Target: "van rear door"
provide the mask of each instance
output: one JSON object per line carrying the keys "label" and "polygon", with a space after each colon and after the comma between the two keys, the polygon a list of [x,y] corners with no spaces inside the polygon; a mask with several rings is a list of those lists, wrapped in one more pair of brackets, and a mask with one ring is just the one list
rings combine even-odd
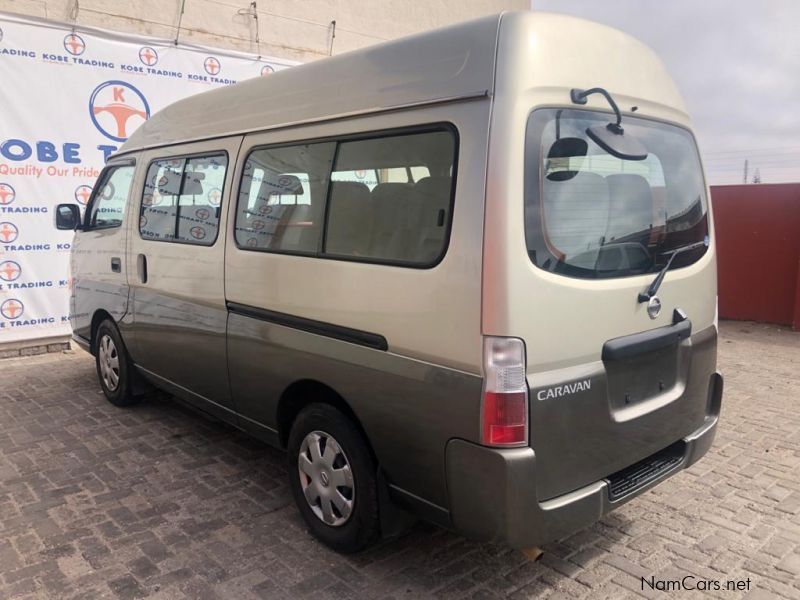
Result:
{"label": "van rear door", "polygon": [[[537,491],[541,500],[553,498],[609,476],[668,447],[680,449],[681,439],[703,426],[707,411],[709,378],[715,369],[715,268],[704,179],[693,136],[684,128],[641,118],[625,118],[625,135],[635,137],[647,150],[647,156],[634,161],[611,155],[586,134],[589,127],[604,126],[613,118],[604,112],[567,109],[543,109],[532,112],[526,131],[524,227],[526,258],[509,260],[504,333],[525,340],[530,398],[530,443],[535,450]],[[655,299],[640,297],[663,269],[666,274]]]}

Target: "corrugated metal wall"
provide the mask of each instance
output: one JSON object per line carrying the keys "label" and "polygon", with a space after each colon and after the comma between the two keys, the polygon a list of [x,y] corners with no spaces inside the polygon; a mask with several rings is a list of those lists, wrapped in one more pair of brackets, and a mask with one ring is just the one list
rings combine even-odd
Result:
{"label": "corrugated metal wall", "polygon": [[719,279],[719,306],[721,318],[748,320],[788,325],[800,330],[800,183],[794,184],[777,184],[714,186],[711,190],[716,229]]}

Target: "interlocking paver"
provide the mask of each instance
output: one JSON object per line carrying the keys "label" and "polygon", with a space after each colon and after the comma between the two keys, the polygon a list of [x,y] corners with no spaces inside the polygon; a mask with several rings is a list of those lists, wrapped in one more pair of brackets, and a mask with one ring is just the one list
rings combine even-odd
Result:
{"label": "interlocking paver", "polygon": [[[337,556],[308,535],[290,499],[283,455],[222,424],[206,420],[167,398],[151,399],[128,411],[107,404],[97,386],[92,358],[81,351],[2,360],[0,398],[0,599],[46,598],[376,598],[661,598],[666,593],[642,585],[642,577],[665,581],[688,576],[722,581],[751,579],[750,591],[707,591],[716,598],[800,598],[800,334],[765,325],[724,322],[720,330],[719,363],[726,376],[724,410],[715,445],[705,459],[584,530],[547,546],[543,560],[529,564],[520,553],[502,547],[475,543],[426,524],[418,524],[402,536],[353,557]],[[673,592],[690,598],[699,592]]]}

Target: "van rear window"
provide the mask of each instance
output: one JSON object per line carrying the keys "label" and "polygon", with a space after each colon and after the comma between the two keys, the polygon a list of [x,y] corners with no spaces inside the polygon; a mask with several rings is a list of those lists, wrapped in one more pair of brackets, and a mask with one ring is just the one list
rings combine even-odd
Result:
{"label": "van rear window", "polygon": [[[614,120],[609,114],[591,111],[563,109],[536,110],[530,116],[526,133],[525,204],[526,243],[531,260],[540,268],[567,276],[592,279],[621,277],[655,272],[661,269],[674,249],[703,240],[708,236],[707,203],[705,186],[696,145],[690,133],[679,127],[639,118],[625,117],[623,123],[625,134],[636,138],[647,150],[646,158],[638,160],[623,159],[608,153],[587,135],[587,129]],[[698,260],[707,249],[701,245],[698,249],[677,255],[670,268],[685,266]]]}

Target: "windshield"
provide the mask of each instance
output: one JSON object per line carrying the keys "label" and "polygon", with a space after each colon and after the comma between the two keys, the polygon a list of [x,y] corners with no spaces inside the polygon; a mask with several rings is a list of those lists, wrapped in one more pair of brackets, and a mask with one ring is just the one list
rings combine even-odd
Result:
{"label": "windshield", "polygon": [[[585,133],[588,127],[609,122],[614,117],[606,113],[566,109],[542,109],[531,113],[526,133],[525,206],[526,242],[531,259],[539,268],[569,276],[593,279],[619,277],[657,272],[666,264],[673,249],[704,240],[708,234],[707,205],[704,181],[694,140],[690,133],[682,128],[639,118],[625,117],[623,123],[625,134],[635,137],[648,151],[645,160],[624,160],[608,154]],[[697,249],[676,256],[670,268],[685,266],[698,260],[707,249],[701,244]]]}

